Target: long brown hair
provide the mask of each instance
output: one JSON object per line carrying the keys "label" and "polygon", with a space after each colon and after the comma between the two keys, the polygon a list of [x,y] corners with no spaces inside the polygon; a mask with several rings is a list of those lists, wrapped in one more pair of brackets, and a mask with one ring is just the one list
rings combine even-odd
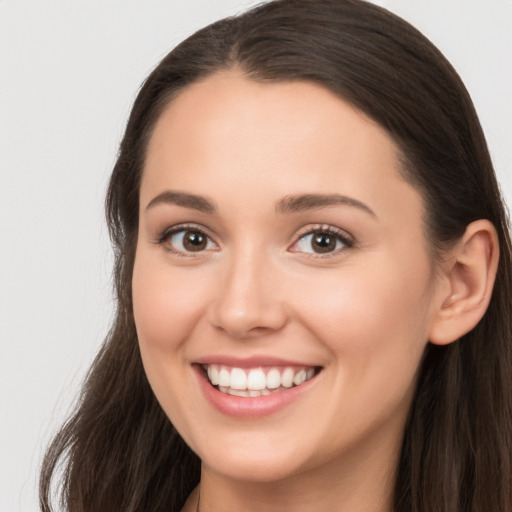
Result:
{"label": "long brown hair", "polygon": [[497,229],[500,243],[500,260],[495,288],[487,313],[475,329],[456,342],[446,346],[427,345],[405,433],[395,487],[395,512],[501,512],[512,509],[512,271],[510,235],[506,214],[480,124],[467,91],[453,68],[436,48],[412,26],[380,7],[358,0],[275,0],[241,15],[216,22],[191,36],[168,54],[143,84],[133,107],[110,183],[106,204],[107,219],[115,252],[115,283],[117,311],[113,326],[86,379],[77,408],[51,444],[44,460],[40,484],[40,501],[43,512],[50,512],[52,484],[60,474],[61,501],[65,510],[76,512],[151,512],[161,509],[178,511],[199,480],[200,464],[198,457],[187,447],[157,403],[145,376],[138,348],[132,309],[131,280],[137,234],[140,182],[148,139],[161,112],[173,97],[190,84],[222,69],[237,67],[250,79],[261,81],[303,80],[316,83],[343,97],[385,128],[403,153],[403,176],[420,192],[426,205],[426,230],[434,256],[462,235],[467,225],[477,219],[489,219]]}

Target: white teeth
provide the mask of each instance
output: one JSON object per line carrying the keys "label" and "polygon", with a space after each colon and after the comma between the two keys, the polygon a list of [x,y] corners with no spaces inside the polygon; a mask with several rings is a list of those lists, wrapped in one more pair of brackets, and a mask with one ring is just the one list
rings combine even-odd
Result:
{"label": "white teeth", "polygon": [[296,385],[299,385],[306,381],[306,372],[303,368],[303,370],[301,370],[296,374],[295,375],[293,379],[293,383]]}
{"label": "white teeth", "polygon": [[212,384],[215,385],[219,384],[219,370],[214,366],[212,365],[208,367],[208,376]]}
{"label": "white teeth", "polygon": [[281,377],[281,381],[282,385],[286,388],[289,388],[293,386],[294,373],[293,369],[288,367],[284,371]]}
{"label": "white teeth", "polygon": [[250,390],[261,390],[267,388],[267,383],[265,375],[262,369],[254,369],[249,372],[247,379],[247,388]]}
{"label": "white teeth", "polygon": [[240,368],[233,368],[231,371],[231,376],[230,387],[235,390],[247,390],[247,378],[246,374],[244,370]]}
{"label": "white teeth", "polygon": [[211,384],[217,386],[220,391],[238,396],[253,397],[268,395],[276,391],[283,391],[293,386],[297,386],[314,377],[315,373],[315,369],[311,367],[307,368],[286,367],[282,370],[282,374],[278,368],[270,368],[266,374],[263,368],[254,368],[249,370],[235,367],[230,369],[214,364],[204,366]]}
{"label": "white teeth", "polygon": [[231,378],[230,377],[230,372],[226,369],[225,368],[221,368],[218,378],[218,385],[224,387],[230,387]]}
{"label": "white teeth", "polygon": [[267,383],[266,387],[269,389],[276,389],[280,387],[281,385],[281,377],[280,372],[276,368],[272,368],[267,374],[266,379]]}

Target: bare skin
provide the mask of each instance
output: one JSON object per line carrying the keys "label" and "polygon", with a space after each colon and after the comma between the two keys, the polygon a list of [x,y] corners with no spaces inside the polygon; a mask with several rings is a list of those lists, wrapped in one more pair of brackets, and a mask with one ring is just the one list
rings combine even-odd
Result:
{"label": "bare skin", "polygon": [[[307,511],[387,512],[392,510],[392,492],[403,431],[414,390],[419,364],[427,342],[449,343],[471,328],[486,309],[497,259],[494,229],[483,221],[473,227],[441,269],[434,270],[425,238],[421,195],[400,176],[397,147],[385,131],[353,107],[319,86],[300,82],[273,84],[256,83],[232,71],[212,76],[189,87],[173,100],[159,119],[149,145],[141,187],[139,235],[133,279],[134,312],[144,366],[157,399],[182,436],[202,460],[201,484],[182,510],[196,511],[200,494],[200,512]],[[227,414],[214,407],[204,394],[204,377],[197,368],[210,358],[278,358],[316,369],[316,374],[297,398],[269,414],[247,417]],[[480,304],[464,317],[462,299]],[[465,253],[466,272],[458,271],[460,255]],[[479,277],[466,282],[468,273]]]}

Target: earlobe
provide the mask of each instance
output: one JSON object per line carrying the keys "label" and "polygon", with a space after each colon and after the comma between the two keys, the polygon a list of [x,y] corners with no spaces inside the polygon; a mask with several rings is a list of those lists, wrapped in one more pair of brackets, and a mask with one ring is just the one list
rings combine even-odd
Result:
{"label": "earlobe", "polygon": [[499,245],[496,231],[492,223],[486,220],[479,220],[469,224],[462,238],[451,251],[443,266],[441,278],[446,286],[442,286],[443,292],[437,302],[435,314],[431,325],[429,341],[434,344],[445,345],[455,341],[475,327],[484,315],[490,302],[498,265],[499,255]]}

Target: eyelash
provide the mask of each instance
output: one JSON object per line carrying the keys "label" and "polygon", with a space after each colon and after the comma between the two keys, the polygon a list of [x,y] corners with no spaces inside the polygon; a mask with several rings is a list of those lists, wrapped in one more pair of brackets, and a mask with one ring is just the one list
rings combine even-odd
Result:
{"label": "eyelash", "polygon": [[[356,245],[354,238],[345,231],[330,225],[317,225],[309,226],[300,232],[293,243],[288,250],[291,252],[301,253],[309,258],[327,258],[335,256],[342,252],[352,248]],[[166,229],[154,242],[163,246],[168,251],[179,257],[194,257],[194,251],[183,251],[174,248],[168,243],[172,236],[176,235],[177,233],[191,231],[203,236],[207,238],[207,243],[211,242],[217,247],[217,245],[201,226],[193,224],[181,224]],[[307,237],[315,234],[321,234],[334,237],[336,241],[341,243],[342,247],[325,253],[309,252],[290,249],[297,245]],[[206,249],[198,251],[199,253],[205,252]]]}

